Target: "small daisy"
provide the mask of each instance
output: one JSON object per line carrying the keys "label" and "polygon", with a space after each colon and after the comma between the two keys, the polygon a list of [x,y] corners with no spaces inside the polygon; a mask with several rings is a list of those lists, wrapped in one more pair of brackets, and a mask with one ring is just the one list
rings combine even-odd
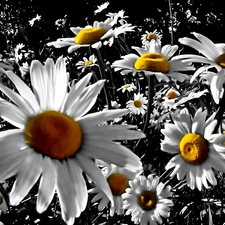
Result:
{"label": "small daisy", "polygon": [[97,58],[93,55],[90,55],[89,58],[85,57],[83,57],[83,61],[80,61],[76,63],[77,68],[80,69],[81,69],[82,72],[86,71],[84,70],[86,69],[94,66],[98,66],[99,65],[95,62],[97,62]]}
{"label": "small daisy", "polygon": [[41,16],[37,14],[36,17],[32,18],[34,19],[29,20],[29,25],[32,27],[36,21],[40,21],[41,20]]}
{"label": "small daisy", "polygon": [[66,71],[66,66],[63,58],[59,57],[55,64],[49,57],[44,66],[37,60],[32,61],[30,68],[31,84],[33,92],[17,75],[10,71],[5,72],[7,76],[14,84],[18,93],[1,84],[0,85],[0,90],[16,104],[13,104],[3,99],[0,99],[0,115],[7,121],[16,127],[13,129],[0,132],[0,180],[3,181],[15,175],[17,176],[10,193],[10,201],[11,205],[16,205],[20,203],[40,178],[40,182],[37,197],[36,207],[38,212],[41,213],[45,211],[51,202],[56,191],[61,207],[62,217],[65,222],[70,225],[74,223],[75,217],[79,217],[81,213],[86,207],[88,198],[87,187],[83,175],[83,171],[101,188],[113,203],[113,199],[110,188],[100,170],[92,160],[96,158],[101,159],[105,161],[125,168],[134,172],[142,168],[139,157],[130,150],[113,140],[137,139],[145,137],[143,133],[134,130],[135,126],[131,125],[103,125],[99,126],[100,123],[116,118],[128,113],[128,109],[119,109],[102,111],[86,114],[94,105],[99,93],[103,87],[105,81],[101,80],[88,86],[87,85],[90,81],[92,74],[90,73],[85,76],[68,90],[69,75]]}
{"label": "small daisy", "polygon": [[219,104],[220,95],[223,88],[222,87],[225,81],[225,44],[223,43],[215,44],[209,39],[203,35],[200,34],[195,32],[191,32],[199,41],[190,38],[184,37],[185,38],[180,38],[179,41],[181,44],[186,45],[193,48],[203,55],[187,54],[182,55],[175,57],[178,59],[185,59],[185,62],[199,63],[207,64],[202,66],[197,70],[196,71],[191,78],[190,82],[194,82],[192,81],[200,74],[205,71],[207,71],[212,68],[215,68],[217,71],[217,73],[211,74],[212,76],[211,82],[210,86],[214,101],[218,104]]}
{"label": "small daisy", "polygon": [[146,31],[145,34],[143,34],[141,38],[142,44],[144,46],[152,40],[152,39],[156,41],[157,44],[161,44],[162,34],[161,35],[158,31],[157,33],[157,30],[152,31],[154,32],[150,32]]}
{"label": "small daisy", "polygon": [[148,225],[153,225],[162,224],[162,217],[167,218],[169,217],[169,209],[173,204],[172,200],[167,198],[172,196],[171,187],[167,186],[161,182],[159,184],[159,177],[157,176],[153,177],[151,173],[147,178],[144,176],[140,176],[132,181],[128,181],[131,187],[126,189],[126,193],[122,194],[122,198],[124,199],[124,208],[126,211],[126,215],[131,214],[131,219],[135,224]]}
{"label": "small daisy", "polygon": [[169,77],[176,79],[179,81],[184,81],[185,79],[189,79],[189,76],[180,72],[182,71],[195,70],[188,62],[186,63],[182,62],[182,60],[175,60],[171,58],[175,53],[179,47],[176,45],[166,45],[161,48],[161,45],[157,44],[154,39],[148,44],[146,44],[144,48],[132,47],[134,49],[138,52],[139,55],[133,54],[133,53],[123,56],[121,60],[116,60],[118,61],[113,62],[112,67],[116,71],[121,71],[121,74],[124,75],[130,73],[134,74],[142,72],[146,75],[155,75],[160,82],[161,80],[170,81]]}
{"label": "small daisy", "polygon": [[225,146],[221,145],[225,140],[225,135],[221,134],[213,134],[217,122],[214,118],[215,114],[206,119],[208,112],[200,107],[192,118],[186,109],[175,114],[171,114],[174,124],[169,123],[165,123],[165,128],[161,130],[165,137],[161,144],[161,150],[172,154],[176,154],[168,163],[165,170],[174,169],[170,176],[177,175],[177,179],[180,180],[186,176],[187,185],[193,190],[196,186],[201,192],[202,184],[205,188],[209,188],[208,182],[214,185],[218,184],[212,168],[225,173]]}
{"label": "small daisy", "polygon": [[[140,172],[138,173],[133,173],[123,168],[118,167],[114,165],[110,164],[108,167],[108,172],[104,174],[111,190],[113,196],[114,202],[114,206],[110,206],[110,216],[113,216],[115,212],[119,215],[120,215],[124,214],[123,205],[123,200],[121,196],[125,191],[125,189],[129,187],[129,180],[132,180],[137,177]],[[98,210],[101,211],[110,203],[110,201],[106,194],[97,186],[89,190],[89,193],[94,194],[96,194],[91,201],[92,203],[100,200],[98,207]],[[105,168],[103,171],[105,172]]]}
{"label": "small daisy", "polygon": [[148,101],[147,102],[147,97],[143,96],[143,94],[137,93],[139,94],[134,93],[134,100],[130,100],[125,104],[127,104],[127,108],[130,109],[131,113],[139,115],[140,113],[143,116],[145,113],[147,109],[147,106],[146,105]]}
{"label": "small daisy", "polygon": [[170,88],[165,94],[166,95],[162,98],[164,101],[162,103],[164,106],[169,107],[169,108],[173,106],[177,100],[177,99],[180,95],[180,93],[176,90],[174,88]]}
{"label": "small daisy", "polygon": [[112,21],[111,25],[113,25],[117,24],[118,21],[121,25],[122,25],[128,22],[125,20],[129,17],[128,16],[124,16],[125,11],[123,10],[121,10],[117,13],[109,13],[105,15],[108,16]]}
{"label": "small daisy", "polygon": [[122,86],[118,89],[117,90],[117,91],[122,90],[123,94],[125,91],[131,92],[135,90],[136,90],[136,86],[132,83],[130,84],[126,84]]}
{"label": "small daisy", "polygon": [[112,27],[112,20],[109,18],[102,22],[94,21],[93,26],[87,25],[87,26],[83,28],[79,27],[70,27],[71,31],[75,34],[75,37],[67,38],[60,38],[55,41],[47,43],[48,46],[53,46],[57,48],[66,47],[64,46],[69,46],[68,51],[70,53],[82,47],[88,47],[90,46],[95,48],[100,47],[102,42],[106,45],[107,44],[112,45],[114,38],[117,38],[119,34],[129,32],[134,30],[134,26],[131,26],[131,24],[125,24],[119,27],[113,28]]}

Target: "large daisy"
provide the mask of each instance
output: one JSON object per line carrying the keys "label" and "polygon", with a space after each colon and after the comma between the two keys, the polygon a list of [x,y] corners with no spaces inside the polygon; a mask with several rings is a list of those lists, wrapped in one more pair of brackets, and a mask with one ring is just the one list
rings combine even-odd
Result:
{"label": "large daisy", "polygon": [[[129,180],[133,180],[134,179],[139,175],[141,171],[134,173],[127,170],[123,168],[116,166],[112,164],[109,164],[108,167],[107,172],[103,175],[105,176],[111,190],[113,197],[114,201],[114,205],[110,207],[110,216],[113,216],[115,212],[119,215],[123,215],[124,214],[123,203],[122,195],[129,186]],[[92,203],[95,202],[99,201],[98,206],[98,210],[101,211],[110,203],[110,200],[100,187],[96,186],[94,187],[87,192],[91,193],[95,195],[91,201]],[[104,170],[102,171],[105,171],[105,167]]]}
{"label": "large daisy", "polygon": [[106,44],[112,45],[114,38],[117,38],[119,34],[125,33],[129,31],[133,31],[134,27],[127,23],[115,28],[112,28],[112,19],[108,18],[103,22],[94,21],[93,26],[88,25],[83,28],[81,27],[72,27],[70,28],[73,33],[74,33],[75,37],[67,38],[60,38],[55,41],[47,43],[48,46],[53,46],[57,48],[66,47],[64,46],[69,46],[68,51],[70,53],[82,47],[90,47],[88,46],[96,47],[100,47],[101,43]]}
{"label": "large daisy", "polygon": [[123,56],[121,60],[117,60],[113,62],[112,67],[116,71],[121,71],[121,74],[124,75],[130,73],[134,75],[141,72],[147,75],[155,75],[159,81],[164,80],[168,82],[170,79],[168,78],[173,78],[179,81],[183,81],[190,78],[187,74],[181,73],[181,71],[185,71],[194,70],[194,69],[189,62],[184,63],[181,59],[175,60],[172,57],[178,49],[178,45],[166,45],[162,47],[153,39],[142,48],[138,47],[131,47],[137,51],[139,55],[131,53],[127,55]]}
{"label": "large daisy", "polygon": [[211,82],[210,85],[211,91],[215,102],[218,104],[223,85],[225,81],[225,43],[221,43],[215,44],[209,39],[203,35],[195,32],[192,33],[199,41],[190,38],[184,37],[185,38],[180,38],[179,41],[181,44],[186,45],[198,51],[201,55],[190,54],[186,54],[174,57],[177,59],[185,59],[185,62],[189,62],[205,64],[202,66],[197,70],[195,72],[191,78],[190,82],[194,82],[193,81],[197,76],[206,71],[206,72],[212,68],[216,69],[218,73],[211,74],[212,76]]}
{"label": "large daisy", "polygon": [[165,186],[165,184],[161,182],[159,184],[159,177],[157,176],[154,177],[151,173],[147,178],[144,176],[140,176],[132,181],[129,181],[130,188],[126,189],[124,194],[121,195],[124,200],[124,204],[123,206],[126,211],[126,215],[131,214],[131,219],[135,224],[148,225],[148,224],[153,225],[162,224],[162,217],[167,218],[169,217],[169,209],[173,204],[172,200],[167,198],[172,196],[171,190],[171,186]]}
{"label": "large daisy", "polygon": [[178,180],[186,178],[187,185],[192,189],[196,187],[200,190],[202,189],[202,185],[206,188],[210,188],[209,183],[216,186],[217,182],[212,168],[225,173],[225,148],[222,144],[225,140],[225,134],[213,134],[217,121],[214,119],[215,113],[206,119],[207,115],[207,110],[203,110],[200,107],[192,118],[186,109],[176,113],[172,114],[172,117],[174,124],[166,123],[165,128],[161,130],[165,137],[161,144],[161,150],[175,155],[168,163],[166,166],[166,170],[174,168],[170,176],[172,177],[176,175]]}
{"label": "large daisy", "polygon": [[37,211],[41,213],[46,210],[51,202],[56,191],[60,201],[63,220],[68,224],[73,224],[74,218],[79,216],[86,206],[88,197],[86,184],[82,175],[83,171],[102,189],[113,203],[113,199],[110,188],[100,170],[93,161],[94,158],[98,158],[125,168],[132,171],[138,171],[142,166],[139,158],[130,150],[114,141],[118,140],[142,138],[145,136],[142,133],[134,130],[135,126],[125,125],[117,125],[113,126],[99,125],[106,121],[122,116],[128,112],[128,109],[107,110],[99,112],[88,114],[87,113],[95,103],[96,99],[104,84],[104,80],[101,80],[91,85],[87,86],[91,78],[90,73],[85,76],[68,91],[68,81],[69,77],[67,73],[64,59],[61,56],[54,65],[53,59],[47,59],[44,66],[37,60],[32,61],[30,70],[32,90],[16,75],[11,71],[6,72],[7,76],[14,84],[18,92],[15,92],[0,83],[0,90],[16,104],[13,104],[3,99],[0,99],[0,113],[3,118],[17,128],[0,132],[0,180],[2,181],[16,175],[16,179],[10,193],[10,201],[12,205],[18,205],[21,201],[40,178],[40,182],[37,199]]}

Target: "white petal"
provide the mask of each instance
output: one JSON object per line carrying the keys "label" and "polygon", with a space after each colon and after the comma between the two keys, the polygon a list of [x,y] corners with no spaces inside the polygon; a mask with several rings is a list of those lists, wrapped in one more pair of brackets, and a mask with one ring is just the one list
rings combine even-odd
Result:
{"label": "white petal", "polygon": [[27,155],[23,162],[23,166],[19,172],[16,178],[16,180],[11,191],[10,196],[11,203],[12,205],[16,205],[20,203],[37,181],[41,173],[41,167],[40,169],[41,159],[42,155],[31,151],[30,150],[29,155]]}
{"label": "white petal", "polygon": [[112,205],[114,205],[114,202],[112,194],[108,184],[105,177],[104,176],[101,171],[96,165],[95,163],[86,157],[78,153],[76,156],[79,162],[80,166],[84,171],[103,191],[107,196],[111,202]]}
{"label": "white petal", "polygon": [[51,202],[53,198],[55,192],[56,174],[56,169],[54,165],[49,157],[43,157],[42,162],[42,175],[40,181],[39,188],[36,205],[36,208],[39,213],[41,213],[45,211]]}

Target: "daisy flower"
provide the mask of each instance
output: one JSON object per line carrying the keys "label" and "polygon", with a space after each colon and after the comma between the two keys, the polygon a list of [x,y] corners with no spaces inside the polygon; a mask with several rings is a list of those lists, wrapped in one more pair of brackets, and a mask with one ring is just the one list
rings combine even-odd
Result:
{"label": "daisy flower", "polygon": [[0,132],[0,182],[16,175],[16,179],[10,193],[10,204],[15,205],[20,203],[40,178],[40,182],[38,192],[36,204],[37,211],[41,213],[46,210],[51,202],[56,191],[60,202],[63,220],[68,224],[73,224],[75,217],[78,217],[85,208],[87,203],[88,196],[86,184],[83,175],[83,171],[102,189],[113,203],[113,199],[110,188],[100,170],[92,160],[98,158],[125,168],[134,172],[143,167],[137,155],[127,148],[111,140],[138,139],[144,137],[143,133],[134,130],[135,127],[130,125],[121,125],[109,126],[105,125],[99,126],[102,122],[116,118],[128,113],[127,109],[110,110],[87,114],[95,103],[99,93],[103,87],[105,81],[101,80],[87,87],[92,75],[90,72],[68,90],[68,84],[69,76],[66,70],[65,60],[60,56],[54,65],[53,59],[48,58],[44,66],[37,60],[32,61],[30,68],[31,84],[33,92],[17,75],[10,71],[6,72],[7,76],[14,84],[18,92],[15,92],[0,83],[0,90],[16,104],[13,104],[3,99],[0,99],[0,115],[7,121],[16,127],[13,129]]}
{"label": "daisy flower", "polygon": [[185,79],[189,79],[189,76],[179,71],[186,71],[195,69],[188,62],[184,63],[181,59],[175,60],[171,58],[175,53],[179,47],[176,45],[166,45],[161,48],[161,45],[157,44],[154,39],[148,44],[146,44],[144,48],[135,47],[131,47],[137,51],[139,55],[131,53],[127,55],[123,56],[121,60],[117,60],[111,64],[115,71],[121,71],[121,74],[124,75],[130,73],[134,75],[141,72],[147,75],[155,75],[160,82],[161,80],[170,81],[169,77],[176,79],[179,81],[184,81]]}
{"label": "daisy flower", "polygon": [[184,45],[188,46],[195,49],[196,50],[203,55],[187,54],[177,56],[174,58],[181,59],[185,59],[185,62],[201,63],[206,64],[202,66],[197,70],[196,71],[191,78],[190,82],[194,82],[192,81],[200,74],[205,71],[207,71],[212,68],[215,68],[217,71],[217,73],[213,74],[212,79],[210,86],[211,90],[214,100],[218,105],[219,102],[220,94],[222,90],[222,87],[225,81],[225,43],[220,43],[216,44],[206,37],[205,36],[195,32],[191,32],[199,41],[195,40],[191,38],[184,37],[179,39],[179,42]]}
{"label": "daisy flower", "polygon": [[144,46],[148,43],[152,41],[150,40],[155,40],[157,44],[161,44],[162,34],[161,35],[158,31],[157,33],[157,30],[152,31],[154,32],[150,32],[146,31],[145,34],[143,34],[141,38],[142,44]]}
{"label": "daisy flower", "polygon": [[126,192],[121,196],[124,200],[124,206],[123,206],[126,211],[126,215],[131,214],[131,219],[135,224],[148,225],[156,225],[162,223],[162,217],[167,218],[169,217],[169,210],[172,205],[173,207],[173,201],[167,198],[172,196],[172,195],[170,186],[166,186],[161,181],[159,184],[159,177],[157,176],[153,177],[151,173],[147,178],[144,176],[140,176],[132,181],[129,181],[130,187],[125,190]]}
{"label": "daisy flower", "polygon": [[[110,164],[108,167],[108,172],[104,174],[111,190],[113,197],[114,201],[114,205],[110,207],[110,216],[113,216],[115,212],[119,215],[123,215],[124,214],[123,205],[123,200],[121,196],[125,191],[125,189],[129,187],[129,180],[132,180],[141,173],[133,173],[123,168],[118,167],[114,165]],[[90,193],[95,195],[91,201],[93,203],[99,201],[98,208],[99,211],[102,211],[110,202],[110,201],[106,194],[97,186],[87,191]],[[105,168],[103,171],[105,172]]]}
{"label": "daisy flower", "polygon": [[161,103],[165,106],[170,108],[171,107],[174,105],[177,99],[180,95],[180,93],[176,90],[174,88],[170,88],[170,89],[166,91],[165,96],[161,99],[165,100]]}
{"label": "daisy flower", "polygon": [[109,13],[105,15],[110,18],[112,21],[111,25],[113,25],[117,24],[118,21],[121,25],[122,25],[128,22],[125,20],[129,17],[128,16],[124,16],[125,11],[123,10],[121,10],[117,13]]}
{"label": "daisy flower", "polygon": [[48,46],[53,46],[57,48],[66,47],[64,46],[69,46],[68,51],[70,53],[82,47],[88,47],[90,46],[94,48],[98,48],[101,47],[101,43],[106,44],[104,45],[109,44],[110,46],[113,44],[114,38],[117,38],[119,34],[122,34],[131,31],[133,31],[134,27],[129,24],[125,24],[121,26],[114,28],[112,28],[112,20],[109,18],[102,22],[94,21],[93,26],[87,25],[87,26],[83,28],[79,27],[72,27],[70,28],[73,33],[74,33],[75,37],[67,38],[60,38],[55,41],[47,43]]}
{"label": "daisy flower", "polygon": [[180,180],[186,176],[187,185],[193,190],[196,186],[201,192],[202,184],[205,188],[209,188],[208,182],[214,185],[218,184],[212,168],[225,173],[225,158],[224,160],[225,146],[221,146],[225,139],[225,134],[213,134],[214,129],[218,121],[214,119],[215,114],[213,114],[206,120],[207,112],[200,107],[192,118],[186,109],[175,114],[171,114],[174,124],[169,123],[165,123],[165,128],[161,130],[165,137],[161,144],[161,150],[172,154],[176,154],[168,163],[165,170],[174,169],[170,176],[177,175],[177,179]]}
{"label": "daisy flower", "polygon": [[118,89],[117,90],[117,91],[122,90],[123,93],[126,91],[130,92],[136,90],[136,86],[132,83],[130,84],[126,84],[122,86]]}
{"label": "daisy flower", "polygon": [[78,61],[76,64],[76,65],[79,70],[80,68],[83,73],[87,67],[88,68],[95,66],[97,66],[99,65],[95,62],[97,62],[97,58],[93,55],[90,55],[89,58],[85,57],[83,57],[83,61]]}
{"label": "daisy flower", "polygon": [[148,101],[147,102],[147,97],[143,96],[143,94],[137,93],[139,94],[134,93],[134,100],[130,100],[126,103],[128,110],[129,108],[131,113],[139,115],[139,114],[144,115],[147,109],[147,106],[146,105]]}

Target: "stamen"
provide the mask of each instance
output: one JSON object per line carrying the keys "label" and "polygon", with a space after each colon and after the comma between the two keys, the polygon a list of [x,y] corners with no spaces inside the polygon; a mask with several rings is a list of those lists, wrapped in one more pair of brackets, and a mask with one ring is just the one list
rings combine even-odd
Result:
{"label": "stamen", "polygon": [[134,105],[136,108],[140,108],[142,106],[142,102],[139,100],[134,100]]}
{"label": "stamen", "polygon": [[138,203],[141,208],[145,210],[150,210],[154,208],[156,204],[157,199],[155,194],[153,192],[149,191],[145,191],[141,193],[138,197]]}
{"label": "stamen", "polygon": [[225,53],[223,53],[223,54],[219,56],[216,60],[216,63],[222,67],[225,67]]}

